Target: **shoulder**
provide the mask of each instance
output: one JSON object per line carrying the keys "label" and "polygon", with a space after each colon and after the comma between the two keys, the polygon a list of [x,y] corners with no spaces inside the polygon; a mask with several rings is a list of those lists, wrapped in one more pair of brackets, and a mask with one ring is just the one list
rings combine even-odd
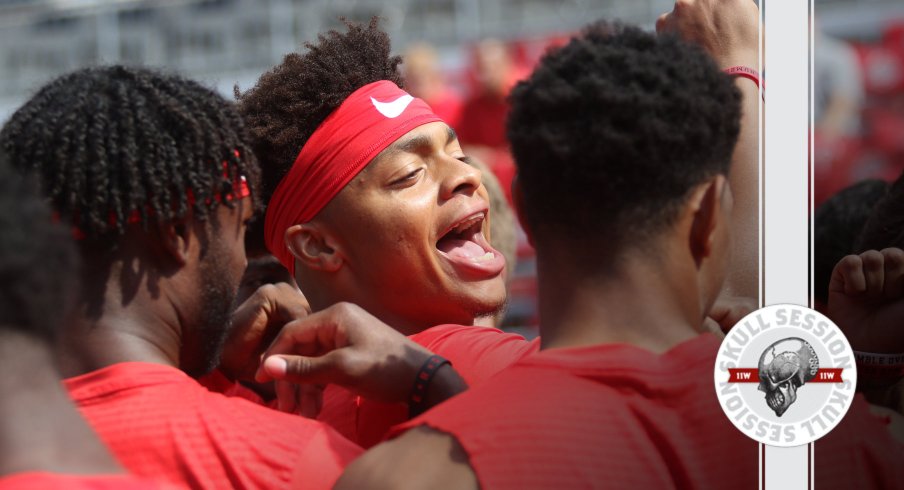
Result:
{"label": "shoulder", "polygon": [[468,461],[468,457],[463,448],[452,435],[423,426],[411,430],[396,439],[381,444],[369,451],[349,466],[337,484],[336,489],[376,488],[397,489],[442,488],[457,489],[479,488],[477,478]]}
{"label": "shoulder", "polygon": [[519,335],[503,332],[495,328],[453,325],[440,325],[411,336],[412,340],[441,356],[450,360],[457,371],[471,385],[480,383],[527,356],[537,352],[539,348],[539,340],[529,341]]}

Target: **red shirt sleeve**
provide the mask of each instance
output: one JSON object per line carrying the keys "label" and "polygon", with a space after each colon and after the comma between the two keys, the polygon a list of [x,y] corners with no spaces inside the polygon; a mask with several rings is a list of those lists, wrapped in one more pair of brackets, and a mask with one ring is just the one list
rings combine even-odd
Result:
{"label": "red shirt sleeve", "polygon": [[[450,360],[457,371],[472,388],[526,356],[539,350],[539,339],[527,341],[520,335],[506,333],[494,328],[454,325],[438,325],[410,337],[413,341]],[[359,397],[344,389],[336,386],[329,386],[325,392],[323,410],[317,419],[330,425],[343,435],[366,449],[382,441],[391,427],[407,420],[409,411],[405,404],[397,403],[393,404],[376,402]]]}
{"label": "red shirt sleeve", "polygon": [[506,333],[494,328],[456,325],[440,325],[414,335],[409,338],[433,352],[448,359],[456,370],[471,387],[479,384],[528,355],[539,351],[540,338],[528,341],[518,334]]}

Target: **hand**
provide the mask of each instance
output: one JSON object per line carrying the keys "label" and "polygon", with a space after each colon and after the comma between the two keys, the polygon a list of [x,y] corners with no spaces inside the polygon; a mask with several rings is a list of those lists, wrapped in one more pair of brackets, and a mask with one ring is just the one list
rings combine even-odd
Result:
{"label": "hand", "polygon": [[219,368],[229,379],[253,380],[261,360],[261,355],[281,328],[288,323],[306,316],[310,313],[310,306],[301,291],[286,283],[262,285],[236,309],[232,316],[230,333],[223,347]]}
{"label": "hand", "polygon": [[843,331],[855,350],[877,353],[904,353],[904,249],[889,248],[881,251],[870,250],[859,255],[847,255],[835,266],[830,279],[827,314]]}
{"label": "hand", "polygon": [[282,407],[298,407],[298,401],[291,398],[295,395],[281,382],[299,384],[338,384],[364,397],[383,402],[407,402],[417,373],[432,353],[391,328],[358,306],[347,303],[340,303],[285,325],[264,355],[264,361],[256,376],[257,381],[276,380],[280,382],[277,392]]}
{"label": "hand", "polygon": [[738,65],[744,65],[756,68],[758,64],[759,36],[759,9],[753,0],[677,0],[672,11],[659,16],[655,29],[660,33],[673,33],[690,42],[698,44],[711,55],[722,68]]}
{"label": "hand", "polygon": [[709,312],[707,318],[716,324],[721,332],[726,333],[743,318],[757,309],[757,303],[753,298],[736,296],[725,296],[723,293],[715,302]]}

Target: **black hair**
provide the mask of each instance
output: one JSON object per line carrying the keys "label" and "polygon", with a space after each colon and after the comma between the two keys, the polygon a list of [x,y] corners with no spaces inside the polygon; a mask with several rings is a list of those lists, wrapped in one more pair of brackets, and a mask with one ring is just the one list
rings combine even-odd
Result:
{"label": "black hair", "polygon": [[904,248],[904,172],[900,177],[888,186],[886,194],[875,204],[854,245],[853,250],[849,253],[861,253],[868,250],[880,250],[891,247]]}
{"label": "black hair", "polygon": [[[291,167],[301,149],[318,126],[353,92],[367,84],[386,79],[403,88],[402,76],[397,69],[402,57],[390,55],[391,46],[389,36],[379,28],[379,19],[375,17],[367,24],[345,22],[347,32],[343,33],[333,30],[320,35],[317,42],[305,44],[308,50],[305,54],[292,53],[285,56],[283,62],[261,76],[254,87],[243,93],[236,87],[236,97],[252,137],[252,146],[261,163],[263,200],[268,201],[276,187]],[[260,234],[260,225],[249,231],[248,246],[259,247],[264,242],[256,236]]]}
{"label": "black hair", "polygon": [[20,171],[34,171],[40,178],[42,190],[62,218],[72,223],[92,246],[114,248],[134,212],[146,227],[184,217],[191,210],[195,219],[206,221],[220,201],[232,207],[233,202],[219,197],[231,195],[240,176],[245,176],[255,197],[260,174],[253,153],[246,145],[247,138],[241,118],[232,104],[212,90],[187,79],[142,68],[108,66],[81,69],[55,79],[44,86],[12,116],[0,133],[0,147],[9,154],[14,167]]}
{"label": "black hair", "polygon": [[598,22],[589,26],[565,46],[546,53],[529,79],[516,85],[510,96],[511,108],[506,128],[518,171],[518,179],[523,190],[526,217],[537,235],[548,230],[607,248],[597,253],[613,252],[670,222],[693,186],[716,174],[727,174],[740,126],[740,95],[729,75],[722,74],[712,59],[700,49],[671,36],[658,36],[633,27]]}
{"label": "black hair", "polygon": [[49,342],[53,340],[71,303],[77,264],[77,258],[72,238],[64,227],[52,222],[50,209],[38,196],[34,179],[23,178],[13,171],[4,155],[0,152],[0,329],[22,332]]}
{"label": "black hair", "polygon": [[815,298],[826,304],[828,297],[828,287],[834,267],[844,256],[855,252],[855,242],[876,204],[886,195],[890,184],[881,180],[866,180],[850,186],[838,192],[820,205],[816,210],[814,218],[814,264]]}

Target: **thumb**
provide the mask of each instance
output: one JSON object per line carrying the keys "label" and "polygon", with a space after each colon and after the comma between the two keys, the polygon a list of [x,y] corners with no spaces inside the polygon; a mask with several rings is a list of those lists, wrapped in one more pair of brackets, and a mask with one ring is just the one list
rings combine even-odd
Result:
{"label": "thumb", "polygon": [[341,355],[336,351],[332,351],[322,356],[314,357],[291,355],[274,355],[266,358],[257,374],[256,379],[261,382],[271,380],[286,381],[298,384],[307,383],[326,384],[338,382],[344,377],[344,373],[341,369],[342,363]]}

